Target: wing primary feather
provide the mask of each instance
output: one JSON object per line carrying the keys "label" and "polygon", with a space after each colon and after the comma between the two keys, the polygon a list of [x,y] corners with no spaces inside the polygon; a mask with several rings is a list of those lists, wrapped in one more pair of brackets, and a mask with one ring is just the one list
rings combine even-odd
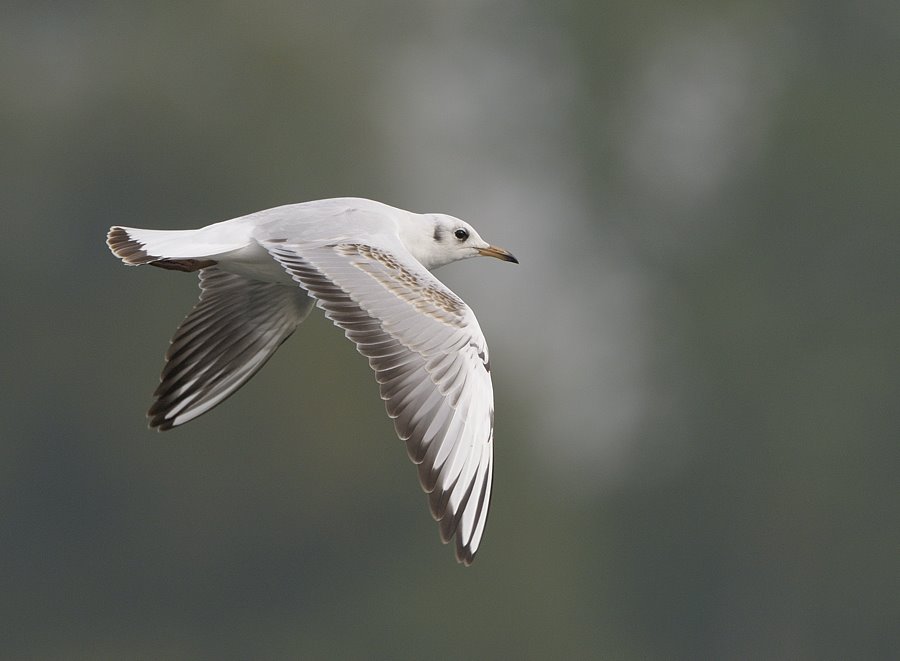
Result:
{"label": "wing primary feather", "polygon": [[166,354],[166,362],[148,414],[150,426],[166,430],[195,418],[225,400],[252,377],[305,318],[315,302],[302,289],[275,283],[261,282],[223,271],[216,267],[207,267],[200,271],[201,294],[198,303],[178,328]]}
{"label": "wing primary feather", "polygon": [[455,537],[457,561],[470,565],[479,546],[488,509],[492,476],[493,396],[489,371],[485,370],[486,348],[478,323],[466,305],[399,248],[397,252],[360,244],[338,243],[326,245],[277,243],[263,244],[291,278],[310,294],[325,314],[365,356],[374,371],[382,399],[411,460],[418,465],[419,479],[445,543]]}

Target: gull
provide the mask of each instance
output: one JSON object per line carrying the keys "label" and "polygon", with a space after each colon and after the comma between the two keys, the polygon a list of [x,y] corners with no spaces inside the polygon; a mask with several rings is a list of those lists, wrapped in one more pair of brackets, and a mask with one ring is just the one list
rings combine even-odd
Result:
{"label": "gull", "polygon": [[314,304],[353,342],[374,371],[387,412],[414,463],[444,544],[455,538],[456,561],[470,566],[480,545],[489,507],[492,481],[494,409],[490,362],[485,338],[470,307],[429,272],[439,266],[481,255],[519,263],[510,252],[486,243],[468,223],[443,213],[417,214],[361,198],[334,198],[276,207],[193,230],[155,230],[116,226],[109,229],[106,244],[127,265],[149,265],[182,272],[199,272],[200,299],[174,334],[148,416],[150,426],[162,432],[190,421],[217,406],[251,378],[309,314]]}

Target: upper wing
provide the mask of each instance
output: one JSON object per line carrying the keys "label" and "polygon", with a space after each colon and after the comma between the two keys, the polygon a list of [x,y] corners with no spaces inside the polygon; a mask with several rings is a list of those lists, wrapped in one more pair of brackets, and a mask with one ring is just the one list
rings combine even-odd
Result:
{"label": "upper wing", "polygon": [[200,270],[200,300],[178,328],[166,354],[166,363],[149,412],[150,426],[165,430],[184,423],[215,407],[238,389],[260,369],[285,339],[290,336],[311,310],[313,301],[299,288],[254,280],[223,271],[215,266]]}
{"label": "upper wing", "polygon": [[400,251],[388,251],[357,243],[314,245],[263,242],[270,253],[300,285],[318,300],[318,304],[370,362],[399,437],[406,441],[410,458],[419,466],[420,481],[429,498],[433,516],[439,521],[442,540],[446,543],[456,534],[456,559],[468,565],[473,561],[483,533],[490,499],[493,453],[493,395],[487,347],[475,316],[468,306],[413,259],[399,257]]}

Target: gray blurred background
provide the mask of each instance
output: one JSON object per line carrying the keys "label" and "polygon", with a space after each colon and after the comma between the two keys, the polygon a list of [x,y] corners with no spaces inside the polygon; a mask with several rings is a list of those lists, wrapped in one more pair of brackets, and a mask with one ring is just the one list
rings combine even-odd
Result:
{"label": "gray blurred background", "polygon": [[[898,651],[898,485],[897,224],[900,205],[900,10],[895,2],[398,2],[4,3],[0,16],[0,171],[3,230],[2,399],[0,403],[0,658],[447,658],[772,659],[889,658]],[[289,202],[346,195],[371,197],[403,208],[456,214],[520,258],[520,267],[481,259],[446,267],[438,275],[473,306],[491,345],[497,407],[494,501],[484,542],[473,568],[460,567],[440,541],[402,443],[395,439],[365,359],[317,312],[250,384],[216,411],[164,436],[147,430],[144,417],[169,338],[197,297],[196,277],[153,269],[125,269],[103,242],[109,224],[187,229]]]}

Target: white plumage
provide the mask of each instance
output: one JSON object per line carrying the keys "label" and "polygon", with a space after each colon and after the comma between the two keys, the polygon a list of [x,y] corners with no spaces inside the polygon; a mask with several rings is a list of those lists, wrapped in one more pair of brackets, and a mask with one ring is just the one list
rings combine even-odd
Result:
{"label": "white plumage", "polygon": [[130,265],[148,264],[173,270],[200,272],[201,298],[174,335],[149,416],[151,426],[163,431],[187,422],[220,404],[257,372],[306,317],[315,302],[368,359],[399,437],[406,442],[410,458],[419,466],[419,476],[445,543],[455,537],[457,560],[470,565],[479,546],[488,512],[492,479],[494,407],[488,348],[472,310],[428,271],[442,265],[482,254],[516,262],[510,253],[485,243],[472,227],[460,220],[443,214],[415,214],[362,198],[339,198],[278,207],[194,230],[150,230],[113,226],[106,239],[113,253]]}

